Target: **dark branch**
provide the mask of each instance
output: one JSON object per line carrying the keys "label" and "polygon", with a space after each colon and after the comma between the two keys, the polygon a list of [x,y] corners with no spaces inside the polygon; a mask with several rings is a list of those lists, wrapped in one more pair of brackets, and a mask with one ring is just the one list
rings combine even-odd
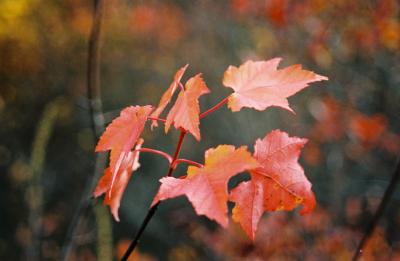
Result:
{"label": "dark branch", "polygon": [[[104,0],[95,0],[95,5],[93,21],[88,45],[87,68],[87,92],[92,129],[97,141],[100,134],[104,129],[104,118],[102,112],[102,107],[100,87],[100,41],[102,20],[104,8]],[[62,251],[62,260],[69,260],[69,255],[73,247],[73,239],[80,226],[82,216],[84,216],[91,207],[91,199],[90,195],[93,190],[99,175],[105,167],[107,159],[105,155],[97,155],[94,175],[88,178],[87,183],[77,209],[69,226],[66,236]]]}
{"label": "dark branch", "polygon": [[[147,225],[154,215],[158,207],[161,203],[162,202],[158,202],[158,203],[151,207],[148,212],[140,227],[138,231],[135,235],[133,239],[125,253],[121,259],[121,261],[126,261],[134,250],[139,242],[142,235]],[[178,158],[180,153],[185,136],[187,132],[185,130],[181,129],[179,140],[175,150],[174,156],[170,165],[166,176],[169,177],[173,175],[174,169],[172,165]]]}
{"label": "dark branch", "polygon": [[100,83],[100,43],[101,29],[104,6],[104,1],[102,0],[95,1],[95,6],[94,17],[90,36],[88,46],[87,74],[87,94],[89,102],[89,107],[91,119],[92,128],[95,133],[96,141],[100,135],[103,131],[104,127],[104,120],[102,110],[102,105]]}
{"label": "dark branch", "polygon": [[362,253],[362,250],[365,244],[373,232],[389,203],[395,191],[397,183],[399,182],[400,178],[400,157],[399,157],[396,168],[393,174],[389,185],[386,190],[378,208],[375,214],[366,229],[363,237],[359,244],[355,253],[352,260],[356,261]]}
{"label": "dark branch", "polygon": [[149,209],[149,210],[137,233],[126,251],[124,255],[121,259],[121,261],[125,261],[128,260],[129,257],[131,253],[132,253],[139,242],[140,239],[147,225],[154,215],[160,203],[161,202],[159,202]]}

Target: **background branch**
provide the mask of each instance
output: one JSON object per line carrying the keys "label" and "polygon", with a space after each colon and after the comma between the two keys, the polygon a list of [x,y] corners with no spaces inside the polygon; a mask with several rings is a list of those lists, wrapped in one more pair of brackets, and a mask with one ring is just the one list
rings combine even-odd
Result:
{"label": "background branch", "polygon": [[32,147],[30,165],[32,173],[29,180],[29,184],[27,190],[27,196],[29,208],[29,215],[28,219],[29,225],[32,231],[31,242],[27,249],[26,256],[28,260],[40,260],[42,233],[42,225],[43,207],[44,201],[43,192],[42,175],[46,153],[46,148],[53,132],[54,126],[59,115],[63,100],[61,98],[57,98],[56,100],[49,103],[44,110],[41,119],[38,124]]}
{"label": "background branch", "polygon": [[[97,141],[104,128],[104,119],[102,111],[102,105],[100,85],[100,42],[102,21],[104,9],[104,0],[94,0],[95,7],[92,26],[88,44],[87,69],[87,92],[92,131]],[[105,154],[96,155],[96,160],[94,174],[88,178],[83,194],[77,209],[69,226],[62,251],[62,259],[68,261],[74,247],[74,238],[80,229],[83,218],[92,207],[91,192],[93,191],[97,181],[102,172],[106,168],[107,158]],[[100,205],[96,205],[95,217],[98,223],[97,228],[97,234],[102,236],[98,240],[98,260],[112,260],[112,242],[110,218],[108,212],[96,208],[105,208]]]}
{"label": "background branch", "polygon": [[395,192],[396,186],[400,179],[400,157],[399,157],[396,168],[393,174],[390,182],[388,187],[387,188],[381,201],[376,212],[366,229],[363,237],[360,242],[354,255],[352,260],[355,261],[362,255],[362,250],[365,244],[373,232],[389,203],[391,198]]}

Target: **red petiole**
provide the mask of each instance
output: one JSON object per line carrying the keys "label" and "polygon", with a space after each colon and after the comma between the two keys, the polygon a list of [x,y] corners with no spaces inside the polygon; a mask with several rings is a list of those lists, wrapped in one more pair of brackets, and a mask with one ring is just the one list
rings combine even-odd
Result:
{"label": "red petiole", "polygon": [[191,160],[185,159],[180,158],[180,159],[175,160],[173,166],[175,169],[176,167],[179,163],[187,163],[187,164],[196,166],[203,169],[204,165],[197,162]]}
{"label": "red petiole", "polygon": [[[229,96],[222,100],[217,104],[211,108],[200,114],[199,117],[201,119],[205,117],[209,114],[215,111],[221,107],[228,102]],[[155,117],[148,117],[148,120],[154,120],[166,123],[166,119]],[[183,86],[180,82],[179,85],[181,88],[182,90]]]}
{"label": "red petiole", "polygon": [[150,117],[146,118],[149,120],[153,120],[160,121],[165,123],[166,121],[166,119],[155,117]]}
{"label": "red petiole", "polygon": [[147,148],[139,148],[141,149],[137,149],[134,151],[146,152],[160,155],[167,159],[170,164],[173,162],[173,159],[169,154],[159,150]]}
{"label": "red petiole", "polygon": [[222,100],[217,104],[211,108],[204,112],[199,115],[200,120],[201,119],[205,117],[209,114],[215,111],[221,107],[228,102],[229,96],[227,97]]}

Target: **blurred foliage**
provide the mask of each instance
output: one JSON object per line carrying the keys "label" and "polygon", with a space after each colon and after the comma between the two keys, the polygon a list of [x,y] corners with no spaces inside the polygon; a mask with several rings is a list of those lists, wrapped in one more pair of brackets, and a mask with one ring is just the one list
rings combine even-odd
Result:
{"label": "blurred foliage", "polygon": [[[276,259],[281,260],[345,260],[352,254],[366,224],[379,203],[400,150],[400,63],[400,3],[395,0],[330,0],[275,0],[127,1],[109,0],[106,5],[102,46],[101,82],[106,120],[111,121],[124,106],[135,104],[156,104],[178,68],[189,62],[189,75],[201,72],[213,94],[201,99],[202,110],[212,106],[230,92],[221,86],[222,74],[229,64],[237,65],[248,59],[267,59],[277,56],[283,57],[285,64],[301,63],[306,68],[328,76],[330,81],[305,90],[292,100],[296,115],[275,108],[263,113],[247,110],[232,114],[224,108],[202,122],[202,144],[188,138],[181,153],[187,158],[201,161],[205,149],[220,143],[252,145],[252,141],[272,129],[283,128],[293,135],[306,137],[310,140],[304,151],[302,160],[319,202],[318,211],[305,217],[284,213],[265,215],[254,245],[247,241],[240,230],[234,225],[225,231],[202,218],[197,218],[185,198],[164,203],[145,233],[135,260],[191,260],[195,259],[252,260]],[[25,193],[30,185],[29,177],[35,171],[31,165],[34,136],[46,106],[59,97],[63,100],[59,110],[62,116],[55,124],[44,153],[45,159],[40,175],[43,197],[42,225],[40,254],[43,260],[58,260],[66,231],[83,191],[84,185],[93,173],[95,140],[91,135],[85,81],[87,41],[91,23],[93,6],[91,1],[1,0],[0,5],[0,171],[2,214],[0,218],[0,258],[6,260],[24,259],[31,244],[32,232],[28,218],[30,214],[29,201]],[[167,162],[151,155],[142,155],[142,168],[134,175],[122,203],[120,223],[113,223],[115,256],[119,256],[140,224],[158,187],[158,179],[166,172]],[[385,216],[363,253],[365,260],[400,258],[400,215],[398,208],[400,195],[397,191]],[[86,228],[77,239],[76,260],[96,260],[96,226],[92,215],[88,215]],[[177,139],[177,134],[165,136],[161,128],[144,133],[147,146],[171,152]],[[184,173],[184,168],[179,168],[177,173]]]}

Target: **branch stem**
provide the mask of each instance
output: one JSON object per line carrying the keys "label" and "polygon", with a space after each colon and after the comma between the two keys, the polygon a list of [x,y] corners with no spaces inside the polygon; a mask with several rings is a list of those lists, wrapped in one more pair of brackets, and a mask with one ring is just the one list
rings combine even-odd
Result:
{"label": "branch stem", "polygon": [[[180,136],[178,142],[173,158],[172,163],[170,165],[170,169],[171,169],[174,163],[178,158],[183,144],[184,138],[187,133],[184,129],[181,129],[180,134]],[[172,174],[172,172],[168,175],[166,176],[171,176]]]}
{"label": "branch stem", "polygon": [[[97,140],[104,129],[104,116],[102,110],[102,105],[100,85],[100,44],[103,15],[105,7],[105,0],[94,0],[94,11],[92,25],[88,43],[87,66],[87,70],[86,74],[87,80],[87,93],[89,104],[89,110],[91,122],[91,127],[94,135]],[[97,155],[96,160],[94,174],[90,177],[88,177],[83,193],[78,206],[74,213],[68,228],[62,248],[61,253],[61,260],[71,260],[72,251],[75,246],[74,238],[81,226],[83,218],[86,216],[88,211],[92,209],[91,194],[99,177],[106,165],[106,159],[105,155]],[[104,259],[111,258],[106,256],[105,255]]]}
{"label": "branch stem", "polygon": [[[154,215],[157,209],[161,202],[158,202],[158,203],[151,207],[148,212],[140,227],[125,253],[121,259],[121,261],[126,261],[134,250],[138,244],[143,233],[148,224]],[[178,143],[176,147],[174,155],[170,163],[168,171],[166,176],[169,177],[173,175],[174,169],[173,167],[175,163],[178,159],[183,143],[185,137],[187,133],[184,129],[181,129],[179,138]]]}
{"label": "branch stem", "polygon": [[150,208],[138,231],[133,240],[129,246],[125,253],[121,259],[121,261],[127,261],[131,253],[132,253],[139,242],[140,238],[143,233],[149,222],[152,218],[157,210],[158,206],[159,206],[160,202],[159,202]]}
{"label": "branch stem", "polygon": [[205,117],[209,114],[215,111],[221,107],[228,102],[228,100],[230,96],[227,97],[222,100],[217,104],[211,108],[200,114],[199,117],[201,119]]}

